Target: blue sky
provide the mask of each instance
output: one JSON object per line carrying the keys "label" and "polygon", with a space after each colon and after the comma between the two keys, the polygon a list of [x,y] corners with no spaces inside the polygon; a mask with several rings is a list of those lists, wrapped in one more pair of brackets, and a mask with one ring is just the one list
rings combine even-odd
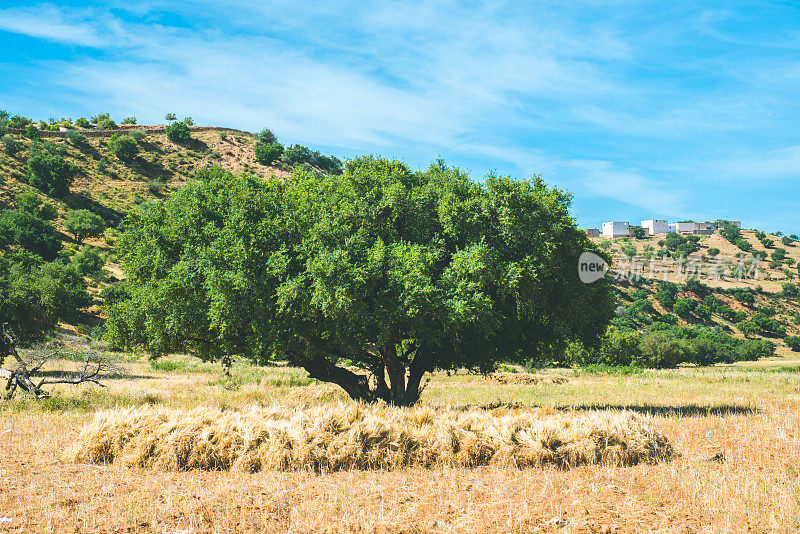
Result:
{"label": "blue sky", "polygon": [[735,218],[746,227],[800,233],[800,8],[795,2],[638,2],[630,1],[518,2],[376,1],[372,2],[208,1],[136,1],[42,3],[19,1],[0,10],[0,108],[36,118],[89,116],[106,110],[118,119],[135,114],[141,123],[160,123],[167,112],[192,116],[197,124],[222,125],[256,131],[268,125],[285,144],[302,143],[343,157],[372,152],[399,158],[418,169],[440,156],[480,178],[491,170],[524,178],[535,173],[574,194],[573,212],[582,226],[597,226],[604,220]]}

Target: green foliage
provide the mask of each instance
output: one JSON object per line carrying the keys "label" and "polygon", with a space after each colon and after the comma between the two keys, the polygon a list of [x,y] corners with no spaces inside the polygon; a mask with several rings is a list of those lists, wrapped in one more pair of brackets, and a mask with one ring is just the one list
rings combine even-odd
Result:
{"label": "green foliage", "polygon": [[697,306],[697,302],[692,299],[677,299],[673,307],[674,313],[679,317],[684,319],[688,319],[692,314]]}
{"label": "green foliage", "polygon": [[263,165],[270,165],[282,157],[284,147],[279,143],[274,142],[266,144],[257,144],[255,148],[255,158],[257,162]]}
{"label": "green foliage", "polygon": [[78,131],[72,130],[66,133],[66,141],[75,146],[82,144],[86,142],[86,136]]}
{"label": "green foliage", "polygon": [[331,156],[325,156],[316,151],[312,151],[307,147],[300,145],[292,145],[284,150],[283,157],[283,161],[290,165],[296,165],[309,164],[315,166],[328,173],[333,174],[340,174],[342,171],[342,163],[338,158]]}
{"label": "green foliage", "polygon": [[193,126],[194,124],[194,122],[191,116],[188,116],[184,118],[183,122],[188,126]]}
{"label": "green foliage", "polygon": [[256,135],[257,140],[259,144],[267,145],[277,143],[277,138],[275,134],[268,128],[264,128],[260,133]]}
{"label": "green foliage", "polygon": [[129,160],[135,157],[138,152],[138,146],[136,142],[132,137],[125,135],[115,135],[110,139],[109,146],[109,151],[121,160]]}
{"label": "green foliage", "polygon": [[87,237],[99,237],[105,230],[106,226],[104,220],[98,215],[89,210],[83,209],[70,211],[65,218],[64,224],[68,232],[73,235],[75,239],[78,243],[82,243]]}
{"label": "green foliage", "polygon": [[5,210],[0,215],[0,244],[4,247],[19,247],[48,261],[56,258],[61,248],[61,239],[57,231],[50,225],[35,215],[23,210]]}
{"label": "green foliage", "polygon": [[165,130],[166,135],[169,140],[176,143],[185,143],[191,139],[191,133],[188,126],[183,122],[177,122],[167,126]]}
{"label": "green foliage", "polygon": [[92,117],[90,123],[97,125],[98,128],[105,129],[115,129],[117,126],[115,122],[111,118],[109,113],[102,113]]}
{"label": "green foliage", "polygon": [[741,232],[739,228],[734,224],[728,221],[721,221],[721,232],[724,238],[730,242],[734,244],[741,239]]}
{"label": "green foliage", "polygon": [[176,115],[173,113],[167,113],[165,116],[165,120],[168,121],[176,121],[177,119]]}
{"label": "green foliage", "polygon": [[147,133],[145,131],[136,129],[130,132],[129,135],[133,140],[137,142],[137,143],[142,141],[147,137]]}
{"label": "green foliage", "polygon": [[20,143],[16,142],[12,135],[7,134],[0,136],[0,141],[3,145],[4,149],[8,155],[13,157],[20,151],[21,147]]}
{"label": "green foliage", "polygon": [[126,125],[135,125],[137,124],[137,120],[135,116],[125,117],[121,122],[121,124]]}
{"label": "green foliage", "polygon": [[748,291],[736,291],[733,295],[734,299],[739,302],[748,305],[752,305],[755,301],[755,297],[752,292]]}
{"label": "green foliage", "polygon": [[31,156],[27,161],[28,173],[27,179],[29,184],[53,197],[62,197],[66,195],[77,171],[76,167],[65,160],[62,156],[44,151],[39,151]]}
{"label": "green foliage", "polygon": [[84,246],[73,258],[71,263],[77,273],[81,276],[87,276],[96,280],[101,280],[104,276],[103,268],[106,262],[106,257],[96,247]]}
{"label": "green foliage", "polygon": [[717,256],[720,252],[720,249],[713,247],[712,247],[707,250],[707,254],[712,257],[713,257]]}
{"label": "green foliage", "polygon": [[782,293],[784,297],[795,299],[800,297],[800,285],[792,283],[783,283],[782,286]]}
{"label": "green foliage", "polygon": [[738,239],[735,243],[736,246],[740,249],[746,252],[751,250],[752,249],[752,245],[750,243],[743,239]]}
{"label": "green foliage", "polygon": [[655,297],[664,308],[668,309],[672,309],[676,301],[676,297],[679,291],[679,287],[673,283],[664,281],[659,283],[659,288]]}
{"label": "green foliage", "polygon": [[44,202],[41,206],[39,210],[38,216],[42,219],[46,221],[51,221],[56,219],[58,215],[58,208],[53,204],[49,202]]}
{"label": "green foliage", "polygon": [[800,352],[800,336],[788,336],[783,340],[791,350],[795,352]]}
{"label": "green foliage", "polygon": [[38,128],[32,124],[25,127],[24,136],[30,139],[35,141],[39,140],[41,136]]}
{"label": "green foliage", "polygon": [[81,117],[82,118],[78,118],[75,122],[76,126],[77,126],[81,128],[89,128],[91,125],[89,121],[85,118]]}
{"label": "green foliage", "polygon": [[637,239],[643,239],[647,237],[647,233],[645,229],[641,226],[635,225],[629,226],[630,235]]}
{"label": "green foliage", "polygon": [[[133,214],[117,245],[127,277],[124,288],[130,297],[109,304],[108,337],[115,346],[142,346],[155,355],[190,351],[206,359],[228,360],[238,354],[258,362],[281,357],[306,368],[315,377],[344,384],[348,375],[331,366],[339,363],[371,369],[376,365],[375,352],[417,381],[426,370],[459,366],[489,368],[497,361],[551,361],[571,339],[596,344],[613,312],[613,299],[606,281],[582,284],[574,267],[581,252],[594,249],[585,234],[577,228],[569,212],[570,197],[537,179],[521,181],[490,175],[483,184],[439,162],[425,172],[412,173],[403,163],[365,156],[351,160],[342,176],[297,171],[285,182],[209,169],[165,200]],[[375,395],[395,403],[413,402],[417,393],[411,385],[408,396],[377,388]],[[357,383],[348,383],[350,396],[365,398]]]}
{"label": "green foliage", "polygon": [[770,257],[771,257],[773,261],[777,261],[779,262],[783,261],[786,257],[786,250],[782,248],[777,248],[771,253]]}
{"label": "green foliage", "polygon": [[786,246],[790,246],[793,242],[795,240],[788,236],[783,236],[781,239],[781,243]]}

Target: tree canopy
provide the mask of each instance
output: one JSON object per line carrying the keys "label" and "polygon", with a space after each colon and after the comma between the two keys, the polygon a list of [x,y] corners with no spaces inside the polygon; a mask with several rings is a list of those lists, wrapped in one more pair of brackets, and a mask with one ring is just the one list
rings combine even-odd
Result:
{"label": "tree canopy", "polygon": [[143,347],[153,355],[189,351],[207,359],[229,360],[238,354],[259,362],[282,358],[305,368],[313,378],[338,384],[354,399],[408,405],[418,400],[424,373],[438,368],[471,367],[489,370],[497,361],[549,361],[573,339],[590,346],[598,342],[613,314],[613,298],[605,279],[590,285],[579,282],[577,267],[579,254],[588,249],[599,253],[569,215],[570,196],[536,178],[526,181],[491,175],[482,184],[439,161],[424,172],[412,172],[401,162],[364,156],[347,162],[343,175],[326,175],[298,170],[286,181],[245,174],[236,176],[217,168],[201,171],[197,179],[162,202],[150,204],[132,215],[117,245],[128,280],[108,296],[108,339],[117,347]]}

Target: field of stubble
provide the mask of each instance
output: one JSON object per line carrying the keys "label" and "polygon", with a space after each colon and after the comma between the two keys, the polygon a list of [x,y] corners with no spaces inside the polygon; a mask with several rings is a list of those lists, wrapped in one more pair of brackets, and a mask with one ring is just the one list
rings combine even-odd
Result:
{"label": "field of stubble", "polygon": [[347,401],[335,389],[308,381],[301,369],[235,366],[232,378],[220,379],[219,367],[176,358],[153,369],[143,358],[125,363],[129,378],[109,380],[107,389],[63,387],[53,398],[35,404],[22,397],[3,405],[0,415],[0,532],[465,532],[796,532],[800,527],[800,369],[797,361],[779,360],[743,367],[650,371],[624,376],[578,373],[571,370],[547,371],[567,377],[568,382],[531,385],[496,384],[480,376],[435,374],[421,401],[423,405],[449,407],[515,405],[574,413],[592,409],[627,410],[651,415],[654,427],[668,438],[678,455],[668,461],[624,467],[606,466],[519,468],[505,466],[413,468],[393,470],[343,470],[331,473],[309,471],[163,471],[120,464],[74,464],[61,458],[96,411],[121,406],[156,405],[187,409],[203,406],[233,410],[254,405],[317,406]]}

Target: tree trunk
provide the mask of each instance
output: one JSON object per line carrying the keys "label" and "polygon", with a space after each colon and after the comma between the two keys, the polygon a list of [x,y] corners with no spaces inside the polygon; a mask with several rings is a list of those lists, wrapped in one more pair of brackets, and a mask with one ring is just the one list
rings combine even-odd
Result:
{"label": "tree trunk", "polygon": [[[316,356],[303,362],[303,366],[311,378],[339,385],[353,400],[373,403],[380,400],[395,406],[410,406],[418,402],[423,387],[419,386],[424,373],[431,370],[430,355],[420,348],[414,350],[415,355],[407,370],[397,352],[396,345],[379,348],[380,363],[375,365],[371,369],[375,379],[375,385],[371,387],[369,377],[365,374],[358,374],[334,364],[323,356]],[[390,379],[387,385],[386,376]]]}

